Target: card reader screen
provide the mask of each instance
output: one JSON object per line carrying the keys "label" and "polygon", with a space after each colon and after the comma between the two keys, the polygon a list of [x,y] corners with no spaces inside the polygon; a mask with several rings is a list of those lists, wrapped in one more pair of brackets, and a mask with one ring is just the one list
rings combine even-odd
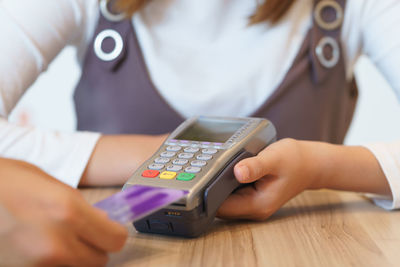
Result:
{"label": "card reader screen", "polygon": [[247,122],[243,121],[239,121],[219,120],[203,120],[199,119],[180,134],[175,139],[182,140],[200,141],[209,142],[217,142],[224,143],[240,128]]}

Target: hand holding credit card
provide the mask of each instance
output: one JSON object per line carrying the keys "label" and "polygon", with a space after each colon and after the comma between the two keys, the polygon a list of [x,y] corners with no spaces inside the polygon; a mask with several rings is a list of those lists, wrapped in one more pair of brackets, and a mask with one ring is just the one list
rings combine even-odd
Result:
{"label": "hand holding credit card", "polygon": [[136,221],[184,197],[189,192],[182,190],[170,189],[138,185],[134,185],[93,205],[107,212],[109,218],[122,224]]}

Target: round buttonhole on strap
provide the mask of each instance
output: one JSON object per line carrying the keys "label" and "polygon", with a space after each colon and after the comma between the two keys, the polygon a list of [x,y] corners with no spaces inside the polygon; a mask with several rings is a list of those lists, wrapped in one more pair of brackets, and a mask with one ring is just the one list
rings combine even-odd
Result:
{"label": "round buttonhole on strap", "polygon": [[108,0],[101,0],[100,3],[100,11],[103,16],[108,20],[114,22],[118,22],[124,20],[126,16],[124,13],[115,14],[109,11],[108,6]]}
{"label": "round buttonhole on strap", "polygon": [[[327,68],[333,68],[338,63],[340,55],[340,51],[339,46],[337,42],[334,38],[326,36],[322,38],[321,39],[318,44],[315,51],[318,59],[323,66]],[[325,55],[324,50],[329,45],[332,50],[332,54],[331,58],[327,58]]]}
{"label": "round buttonhole on strap", "polygon": [[[97,57],[104,61],[111,61],[117,58],[121,53],[123,49],[124,43],[123,45],[123,40],[120,34],[114,30],[110,29],[106,29],[99,33],[96,38],[94,44],[94,50]],[[102,47],[104,40],[106,39],[109,38],[113,39],[115,45],[113,50],[109,52],[105,52]]]}
{"label": "round buttonhole on strap", "polygon": [[[336,1],[332,0],[321,0],[316,6],[314,12],[314,16],[316,23],[317,21],[318,26],[325,30],[334,30],[338,28],[342,23],[344,14],[343,15],[343,10],[342,8]],[[322,15],[323,11],[327,8],[332,8],[335,12],[335,19],[332,21],[327,21],[323,19]]]}

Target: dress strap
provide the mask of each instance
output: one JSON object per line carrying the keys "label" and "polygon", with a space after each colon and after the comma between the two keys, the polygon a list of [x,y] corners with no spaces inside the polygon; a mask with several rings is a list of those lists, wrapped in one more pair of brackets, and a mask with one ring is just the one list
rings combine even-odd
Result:
{"label": "dress strap", "polygon": [[111,7],[114,1],[104,0],[100,0],[99,7],[99,18],[98,27],[97,27],[93,44],[93,49],[95,54],[100,62],[99,63],[106,68],[115,71],[116,69],[126,57],[126,41],[130,32],[130,25],[131,21],[122,13],[117,14],[110,11],[113,9]]}
{"label": "dress strap", "polygon": [[313,23],[311,43],[311,51],[312,64],[314,71],[314,81],[318,83],[324,80],[330,69],[335,68],[340,63],[343,56],[340,40],[345,8],[345,0],[315,0],[313,8]]}

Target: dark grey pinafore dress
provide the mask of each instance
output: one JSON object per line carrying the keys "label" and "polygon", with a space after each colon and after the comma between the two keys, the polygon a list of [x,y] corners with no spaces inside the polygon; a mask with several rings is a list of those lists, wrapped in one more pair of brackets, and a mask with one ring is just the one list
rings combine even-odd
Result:
{"label": "dark grey pinafore dress", "polygon": [[[106,134],[159,134],[171,132],[184,120],[160,95],[151,80],[138,41],[131,19],[121,19],[120,15],[108,13],[106,2],[101,0],[101,10],[98,24],[91,45],[87,51],[83,66],[83,72],[74,96],[78,125],[78,130],[96,131]],[[313,9],[313,25],[305,38],[301,48],[291,67],[283,81],[270,97],[252,114],[247,116],[263,117],[269,119],[277,128],[278,138],[289,137],[299,139],[324,141],[334,143],[342,143],[352,118],[357,96],[357,91],[354,81],[347,81],[343,52],[340,40],[345,4],[345,0],[316,0]]]}

